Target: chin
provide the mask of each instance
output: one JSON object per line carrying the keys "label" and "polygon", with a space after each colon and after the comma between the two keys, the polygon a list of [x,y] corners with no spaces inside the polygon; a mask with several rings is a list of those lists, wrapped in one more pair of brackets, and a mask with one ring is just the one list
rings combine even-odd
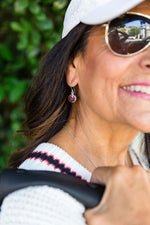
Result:
{"label": "chin", "polygon": [[150,133],[150,128],[148,129],[144,128],[146,129],[142,128],[144,129],[140,129],[139,131],[145,133]]}
{"label": "chin", "polygon": [[137,120],[137,118],[135,118],[134,123],[134,125],[132,121],[132,126],[133,124],[134,128],[142,132],[146,133],[150,133],[150,116],[149,118],[145,119],[147,118]]}
{"label": "chin", "polygon": [[140,132],[146,133],[150,133],[150,112],[139,112],[141,113],[136,112],[136,113],[128,115],[128,118],[126,117],[127,120],[126,121],[130,127],[131,127]]}

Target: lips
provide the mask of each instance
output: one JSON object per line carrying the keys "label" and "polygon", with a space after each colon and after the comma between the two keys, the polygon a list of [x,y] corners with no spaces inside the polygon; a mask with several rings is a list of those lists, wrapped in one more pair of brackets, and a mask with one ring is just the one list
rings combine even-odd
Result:
{"label": "lips", "polygon": [[123,86],[122,88],[125,90],[133,92],[141,93],[150,95],[150,86],[142,85],[130,85],[128,86]]}

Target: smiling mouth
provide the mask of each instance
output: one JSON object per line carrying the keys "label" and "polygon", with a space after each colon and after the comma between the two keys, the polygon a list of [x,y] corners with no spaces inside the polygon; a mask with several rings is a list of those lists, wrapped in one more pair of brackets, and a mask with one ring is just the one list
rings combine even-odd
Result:
{"label": "smiling mouth", "polygon": [[150,95],[150,86],[138,85],[132,85],[130,86],[123,86],[122,88],[125,90],[133,92],[146,94]]}

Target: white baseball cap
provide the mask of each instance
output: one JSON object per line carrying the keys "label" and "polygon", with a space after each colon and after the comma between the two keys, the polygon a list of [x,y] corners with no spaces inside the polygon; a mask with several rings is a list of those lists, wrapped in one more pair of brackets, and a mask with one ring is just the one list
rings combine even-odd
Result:
{"label": "white baseball cap", "polygon": [[67,10],[66,13],[64,21],[63,32],[62,36],[63,38],[77,25],[81,22],[90,25],[95,25],[104,23],[117,17],[126,12],[140,3],[144,1],[145,0],[71,0],[71,1]]}

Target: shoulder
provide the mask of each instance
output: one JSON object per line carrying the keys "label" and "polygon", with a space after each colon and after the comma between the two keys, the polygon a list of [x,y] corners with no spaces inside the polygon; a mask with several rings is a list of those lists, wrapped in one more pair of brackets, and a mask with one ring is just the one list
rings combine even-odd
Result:
{"label": "shoulder", "polygon": [[[68,194],[61,190],[54,188],[46,186],[38,186],[34,187],[29,187],[15,192],[7,196],[4,200],[1,208],[0,219],[0,224],[5,225],[13,224],[18,225],[24,225],[28,224],[37,225],[56,225],[60,224],[64,225],[68,224],[77,225],[75,224],[82,225],[86,224],[83,215],[85,208],[82,204]],[[35,170],[43,170],[59,172],[70,174],[85,180],[90,181],[91,173],[85,169],[85,168],[72,158],[63,150],[58,147],[58,146],[47,143],[42,143],[34,150],[27,160],[20,165],[20,169]]]}
{"label": "shoulder", "polygon": [[55,145],[50,143],[42,143],[35,148],[35,149],[25,161],[21,164],[19,168],[21,169],[34,170],[40,170],[53,171],[63,173],[74,176],[87,181],[90,181],[91,177],[91,173],[79,163],[74,159],[66,152],[58,146]]}
{"label": "shoulder", "polygon": [[83,215],[85,209],[83,205],[73,198],[68,194],[58,189],[45,186],[39,186],[35,187],[29,187],[15,192],[6,197],[2,205],[0,218],[1,220],[1,225],[15,224],[16,225],[25,225],[29,224],[36,225],[60,225],[60,223],[63,225],[69,224],[76,225],[74,224],[84,225],[85,221]]}

